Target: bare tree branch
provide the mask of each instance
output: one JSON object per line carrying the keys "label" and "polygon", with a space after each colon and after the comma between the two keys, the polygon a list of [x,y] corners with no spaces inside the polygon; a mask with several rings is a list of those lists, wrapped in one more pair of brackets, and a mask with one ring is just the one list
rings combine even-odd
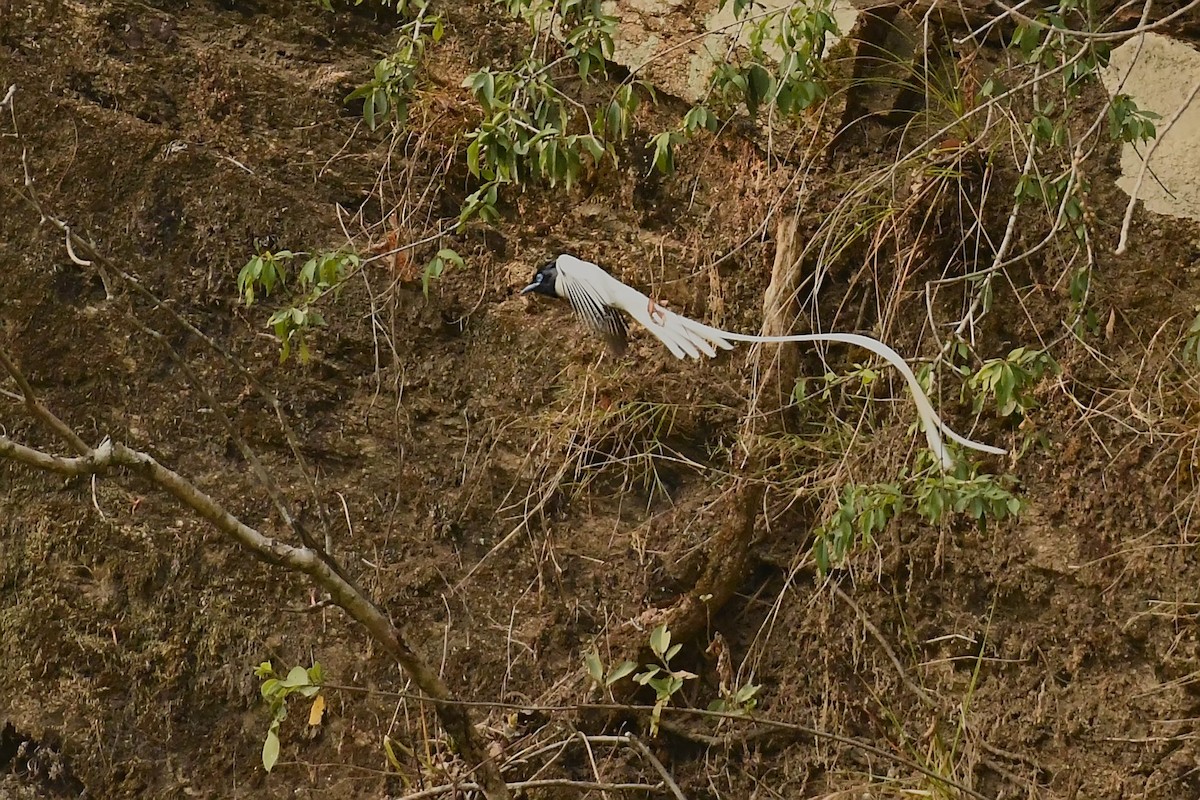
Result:
{"label": "bare tree branch", "polygon": [[98,448],[78,457],[71,458],[54,455],[22,445],[5,436],[0,435],[0,458],[6,458],[44,471],[48,471],[67,476],[79,476],[95,474],[107,468],[112,459],[112,444],[107,440]]}
{"label": "bare tree branch", "polygon": [[[13,359],[0,349],[0,366],[16,384],[26,407],[43,426],[57,435],[80,455],[70,459],[24,445],[0,435],[0,457],[37,469],[68,476],[99,475],[123,466],[167,492],[244,549],[263,561],[305,574],[372,635],[399,664],[419,688],[433,699],[441,724],[454,741],[459,752],[470,765],[484,795],[491,800],[507,800],[511,795],[466,707],[454,703],[448,686],[428,663],[408,645],[398,627],[317,547],[296,547],[267,536],[238,519],[212,497],[147,453],[106,439],[95,449],[90,448],[70,427],[43,405]],[[304,464],[298,441],[276,396],[265,388],[232,354],[144,286],[141,281],[104,256],[93,243],[74,233],[69,224],[46,210],[34,188],[34,179],[16,118],[13,85],[0,101],[0,109],[7,107],[12,118],[13,134],[20,145],[24,187],[10,190],[37,213],[41,222],[48,222],[64,234],[68,256],[76,264],[97,269],[112,300],[108,277],[115,274],[126,286],[164,312],[232,364],[273,407],[300,470],[321,510],[316,484]],[[306,543],[310,541],[288,511],[272,480],[247,446],[244,450],[284,520]],[[165,337],[137,321],[130,308],[130,316],[143,331],[165,344]],[[201,392],[208,393],[189,368],[183,367]],[[168,345],[172,358],[183,364],[177,353]]]}
{"label": "bare tree branch", "polygon": [[269,563],[306,574],[354,619],[366,628],[423,691],[432,698],[443,726],[453,738],[465,759],[477,769],[488,798],[507,798],[509,793],[466,709],[453,703],[449,688],[436,672],[407,643],[398,629],[365,595],[308,547],[295,547],[265,535],[239,520],[216,500],[179,474],[163,465],[149,454],[106,439],[100,446],[80,457],[65,458],[24,446],[5,436],[0,436],[0,456],[42,470],[70,476],[102,474],[116,467],[125,467],[167,492],[253,555]]}
{"label": "bare tree branch", "polygon": [[343,567],[333,559],[332,553],[327,552],[315,542],[305,528],[294,516],[277,484],[253,450],[241,435],[220,404],[204,383],[163,334],[143,323],[136,315],[130,314],[130,319],[134,326],[159,343],[196,389],[222,425],[248,463],[259,482],[265,489],[277,512],[287,527],[294,531],[303,544],[311,549],[346,580],[352,582]]}
{"label": "bare tree branch", "polygon": [[21,392],[26,406],[31,414],[62,439],[76,452],[82,455],[90,452],[91,448],[64,422],[46,408],[38,399],[27,379],[7,354],[0,347],[0,364],[13,380]]}

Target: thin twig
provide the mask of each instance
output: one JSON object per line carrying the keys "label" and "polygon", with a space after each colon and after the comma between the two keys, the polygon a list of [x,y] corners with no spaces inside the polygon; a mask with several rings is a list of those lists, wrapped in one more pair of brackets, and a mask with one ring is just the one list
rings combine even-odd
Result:
{"label": "thin twig", "polygon": [[[40,401],[26,378],[13,360],[0,347],[0,365],[14,381],[23,396],[25,405],[32,415],[53,431],[77,453],[81,455],[89,453],[91,449],[73,429],[55,415],[45,406]],[[9,397],[11,393],[5,392]]]}
{"label": "thin twig", "polygon": [[1157,135],[1145,155],[1135,185],[1130,193],[1130,197],[1123,220],[1117,247],[1114,251],[1116,255],[1122,255],[1127,251],[1128,236],[1136,203],[1145,177],[1149,169],[1152,156],[1167,133],[1190,105],[1200,91],[1200,80],[1198,80],[1185,99]]}
{"label": "thin twig", "polygon": [[629,744],[641,754],[652,766],[658,773],[677,800],[688,800],[680,788],[661,762],[641,740],[629,733],[627,737]]}
{"label": "thin twig", "polygon": [[[506,783],[509,790],[518,791],[540,788],[568,788],[584,791],[614,791],[655,793],[663,788],[661,784],[619,783],[603,783],[564,779],[540,779]],[[474,783],[457,783],[443,785],[423,790],[397,798],[396,800],[425,800],[454,792],[480,791],[481,787]]]}
{"label": "thin twig", "polygon": [[1111,41],[1125,39],[1154,30],[1186,14],[1200,5],[1200,0],[1193,0],[1185,6],[1152,23],[1143,24],[1131,29],[1109,32],[1096,32],[1058,27],[1030,17],[1006,5],[1000,0],[991,1],[1004,10],[1006,14],[1034,27],[1060,34],[1066,37],[1099,41]]}
{"label": "thin twig", "polygon": [[319,546],[307,530],[293,515],[277,483],[265,467],[255,451],[251,448],[227,414],[219,400],[211,394],[206,385],[162,333],[146,325],[135,314],[130,313],[129,318],[133,325],[160,344],[198,392],[251,467],[253,473],[265,490],[284,524],[293,531],[302,543],[316,554],[349,583],[355,583],[345,569],[333,556],[329,548],[330,538],[327,531],[325,547]]}
{"label": "thin twig", "polygon": [[869,631],[880,645],[894,666],[902,682],[929,708],[936,709],[938,704],[926,691],[910,679],[892,648],[858,603],[851,598],[835,583],[829,583],[833,592],[856,612],[865,628]]}

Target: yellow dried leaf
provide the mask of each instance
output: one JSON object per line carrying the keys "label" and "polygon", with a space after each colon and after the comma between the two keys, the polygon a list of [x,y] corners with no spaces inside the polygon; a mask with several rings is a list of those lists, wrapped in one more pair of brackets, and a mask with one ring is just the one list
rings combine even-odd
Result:
{"label": "yellow dried leaf", "polygon": [[323,695],[317,695],[312,704],[309,715],[308,724],[313,727],[320,725],[326,706],[326,702]]}

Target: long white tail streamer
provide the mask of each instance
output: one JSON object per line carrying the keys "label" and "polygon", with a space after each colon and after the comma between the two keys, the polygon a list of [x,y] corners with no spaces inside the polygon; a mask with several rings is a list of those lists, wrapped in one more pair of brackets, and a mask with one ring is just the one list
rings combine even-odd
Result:
{"label": "long white tail streamer", "polygon": [[[725,349],[732,349],[731,341],[758,343],[803,343],[826,342],[842,343],[861,347],[881,357],[898,370],[905,379],[921,418],[929,446],[947,469],[953,465],[953,461],[942,439],[942,435],[964,447],[996,455],[1005,455],[1007,450],[971,440],[956,433],[940,419],[907,361],[891,347],[871,337],[850,333],[829,333],[768,336],[739,334],[714,328],[668,311],[680,324],[691,332]],[[669,319],[664,321],[664,326],[671,324]]]}

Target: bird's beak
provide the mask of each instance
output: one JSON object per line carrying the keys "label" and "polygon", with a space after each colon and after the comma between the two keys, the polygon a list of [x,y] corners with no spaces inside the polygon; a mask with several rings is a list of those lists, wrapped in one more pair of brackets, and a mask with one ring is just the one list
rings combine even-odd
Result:
{"label": "bird's beak", "polygon": [[519,291],[521,292],[518,293],[522,295],[534,290],[539,284],[537,283],[531,283]]}

